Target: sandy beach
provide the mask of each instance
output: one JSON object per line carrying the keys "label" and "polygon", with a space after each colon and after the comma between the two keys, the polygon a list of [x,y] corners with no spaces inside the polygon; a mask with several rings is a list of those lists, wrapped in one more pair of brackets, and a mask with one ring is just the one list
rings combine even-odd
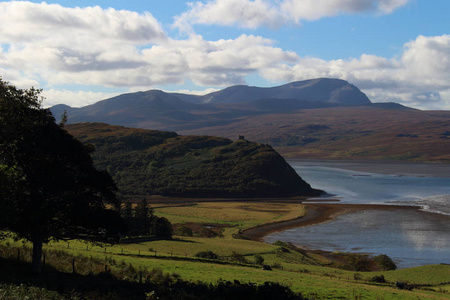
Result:
{"label": "sandy beach", "polygon": [[306,215],[295,219],[276,223],[266,224],[251,228],[244,231],[243,234],[246,238],[257,241],[262,241],[265,236],[272,233],[286,230],[292,228],[313,225],[333,220],[336,216],[357,211],[372,210],[386,211],[419,210],[421,207],[413,206],[381,205],[363,204],[339,204],[317,203],[307,204],[307,211]]}

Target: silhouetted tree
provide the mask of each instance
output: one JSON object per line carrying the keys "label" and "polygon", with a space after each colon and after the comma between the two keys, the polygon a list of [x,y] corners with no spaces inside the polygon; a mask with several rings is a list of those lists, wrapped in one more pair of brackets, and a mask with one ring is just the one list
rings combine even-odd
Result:
{"label": "silhouetted tree", "polygon": [[173,234],[173,230],[172,225],[168,219],[163,217],[156,217],[152,218],[152,222],[150,232],[153,235],[164,238],[171,238]]}
{"label": "silhouetted tree", "polygon": [[141,235],[146,235],[150,233],[152,225],[152,219],[154,218],[153,211],[147,203],[145,196],[137,206],[135,211],[135,215],[136,229],[137,233]]}
{"label": "silhouetted tree", "polygon": [[19,89],[0,79],[0,181],[1,185],[0,190],[0,229],[13,232],[17,238],[31,241],[33,245],[32,267],[35,272],[40,273],[41,267],[42,245],[52,239],[58,240],[76,238],[105,241],[117,237],[122,228],[123,222],[117,211],[106,209],[106,206],[117,207],[119,203],[115,193],[116,187],[109,174],[95,169],[90,154],[94,149],[84,145],[64,130],[63,124],[58,125],[49,110],[42,108],[40,91],[33,88],[26,90]]}

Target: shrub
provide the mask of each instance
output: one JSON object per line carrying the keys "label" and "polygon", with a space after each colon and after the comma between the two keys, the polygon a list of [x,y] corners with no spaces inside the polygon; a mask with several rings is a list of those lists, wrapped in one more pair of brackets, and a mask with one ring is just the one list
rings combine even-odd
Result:
{"label": "shrub", "polygon": [[164,217],[157,217],[155,216],[152,220],[152,226],[150,230],[150,234],[156,235],[157,237],[168,238],[172,238],[173,231],[172,226],[172,225],[168,219]]}
{"label": "shrub", "polygon": [[187,226],[183,225],[184,226],[179,227],[176,232],[177,235],[184,236],[189,236],[189,237],[193,236],[193,232],[191,228]]}
{"label": "shrub", "polygon": [[357,272],[364,271],[369,271],[370,269],[370,265],[371,265],[367,255],[357,254],[349,254],[347,260],[347,264],[344,265],[344,269],[348,270],[359,271]]}
{"label": "shrub", "polygon": [[261,255],[257,254],[253,256],[255,257],[254,258],[255,264],[259,265],[263,265],[264,261],[264,259]]}
{"label": "shrub", "polygon": [[211,251],[201,251],[197,253],[196,252],[195,257],[209,259],[218,259],[218,255]]}
{"label": "shrub", "polygon": [[374,256],[374,261],[376,262],[379,267],[386,271],[387,270],[396,270],[397,266],[389,256],[383,254],[375,257]]}
{"label": "shrub", "polygon": [[273,264],[272,267],[273,268],[277,269],[281,269],[282,271],[283,267],[282,264],[277,262]]}
{"label": "shrub", "polygon": [[371,282],[382,283],[386,283],[386,279],[385,281],[384,275],[378,275],[380,276],[375,276],[371,278]]}
{"label": "shrub", "polygon": [[245,256],[237,252],[233,251],[231,255],[231,260],[239,263],[248,263],[248,262],[245,257]]}

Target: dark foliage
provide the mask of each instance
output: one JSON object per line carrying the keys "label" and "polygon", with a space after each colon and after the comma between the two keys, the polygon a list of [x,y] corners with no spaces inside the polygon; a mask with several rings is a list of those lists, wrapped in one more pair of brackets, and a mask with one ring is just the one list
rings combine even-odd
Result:
{"label": "dark foliage", "polygon": [[240,253],[233,251],[230,257],[230,260],[235,262],[243,264],[247,264],[248,262],[244,255],[243,255]]}
{"label": "dark foliage", "polygon": [[386,281],[384,275],[378,275],[380,276],[375,276],[371,278],[372,283],[373,282],[380,283],[386,283]]}
{"label": "dark foliage", "polygon": [[253,256],[255,257],[254,258],[255,264],[259,265],[263,265],[264,261],[264,259],[261,255],[257,254]]}
{"label": "dark foliage", "polygon": [[214,252],[210,251],[201,251],[197,253],[196,252],[195,257],[201,258],[212,259],[218,259],[217,253],[216,255]]}
{"label": "dark foliage", "polygon": [[348,262],[344,265],[344,269],[349,270],[360,272],[363,271],[370,271],[371,265],[371,263],[368,255],[360,254],[348,254],[346,259],[347,261]]}
{"label": "dark foliage", "polygon": [[202,227],[199,231],[197,236],[209,238],[214,238],[218,236],[219,234],[209,228]]}
{"label": "dark foliage", "polygon": [[123,209],[121,211],[122,216],[128,228],[127,233],[128,236],[145,236],[152,235],[157,237],[162,238],[170,239],[173,234],[173,230],[172,225],[169,220],[163,217],[158,217],[154,214],[153,210],[147,203],[146,199],[144,197],[139,204],[133,209],[131,202],[126,202]]}
{"label": "dark foliage", "polygon": [[396,264],[393,261],[389,256],[383,254],[374,257],[374,261],[376,262],[379,267],[386,271],[387,270],[396,270],[397,268]]}
{"label": "dark foliage", "polygon": [[33,257],[35,271],[40,272],[40,259],[42,244],[52,239],[78,238],[98,240],[117,239],[122,228],[121,218],[115,210],[106,210],[106,204],[117,206],[119,202],[115,194],[116,187],[109,173],[95,169],[90,154],[91,148],[85,146],[56,123],[49,110],[41,108],[40,91],[34,89],[24,90],[18,89],[0,79],[0,152],[0,228],[12,232],[19,238],[27,239],[33,243],[35,252]]}
{"label": "dark foliage", "polygon": [[182,236],[189,236],[189,237],[193,236],[193,231],[190,227],[183,225],[184,226],[180,226],[176,231],[176,234]]}
{"label": "dark foliage", "polygon": [[175,133],[126,128],[97,123],[82,123],[68,126],[69,130],[85,142],[93,144],[97,150],[93,155],[96,166],[109,171],[112,175],[122,193],[128,195],[144,195],[153,194],[171,196],[198,197],[278,197],[308,195],[318,195],[319,191],[313,189],[303,181],[282,157],[269,146],[241,140],[235,142],[224,138],[205,136],[179,136]]}

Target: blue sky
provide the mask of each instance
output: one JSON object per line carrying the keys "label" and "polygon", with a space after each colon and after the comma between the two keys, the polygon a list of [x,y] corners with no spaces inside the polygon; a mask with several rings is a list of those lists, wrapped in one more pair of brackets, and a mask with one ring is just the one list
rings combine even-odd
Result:
{"label": "blue sky", "polygon": [[23,88],[34,86],[44,89],[45,106],[63,103],[76,107],[86,105],[121,93],[153,89],[199,93],[204,93],[237,84],[260,86],[272,86],[293,81],[322,77],[340,78],[356,85],[374,102],[391,101],[422,109],[450,109],[450,0],[229,0],[185,1],[176,0],[156,1],[104,1],[67,0],[63,1],[0,1],[0,77]]}

